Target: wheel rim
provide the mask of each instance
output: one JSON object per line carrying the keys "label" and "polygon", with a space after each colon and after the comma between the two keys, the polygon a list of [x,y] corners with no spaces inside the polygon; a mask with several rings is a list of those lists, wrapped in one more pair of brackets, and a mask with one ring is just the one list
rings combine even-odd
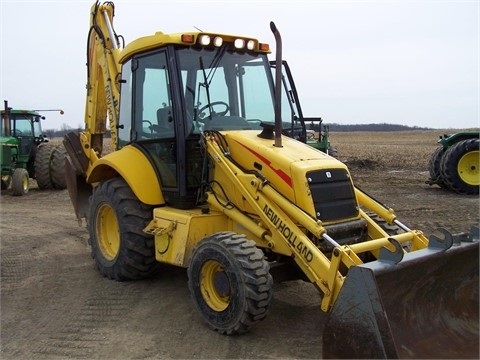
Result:
{"label": "wheel rim", "polygon": [[462,156],[459,161],[457,167],[459,176],[461,180],[470,185],[480,185],[479,166],[479,151],[471,151]]}
{"label": "wheel rim", "polygon": [[120,247],[120,236],[117,218],[114,210],[108,204],[103,204],[99,209],[97,215],[97,229],[96,233],[100,251],[107,260],[113,260],[118,254]]}
{"label": "wheel rim", "polygon": [[26,174],[23,176],[22,183],[23,191],[26,192],[28,191],[29,187],[29,179],[28,174]]}
{"label": "wheel rim", "polygon": [[230,302],[230,297],[231,291],[229,279],[222,266],[219,262],[213,260],[209,260],[202,265],[200,281],[200,287],[202,296],[209,307],[216,311],[222,311],[226,309]]}

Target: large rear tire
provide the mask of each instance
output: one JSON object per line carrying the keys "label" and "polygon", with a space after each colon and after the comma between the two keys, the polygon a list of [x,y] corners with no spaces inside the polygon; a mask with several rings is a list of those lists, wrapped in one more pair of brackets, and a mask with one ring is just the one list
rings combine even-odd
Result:
{"label": "large rear tire", "polygon": [[272,296],[272,278],[269,272],[269,264],[264,258],[263,252],[257,248],[255,242],[246,239],[245,235],[240,235],[230,232],[222,232],[203,239],[194,250],[188,270],[188,285],[197,310],[209,326],[220,333],[230,335],[246,333],[250,327],[266,317]]}
{"label": "large rear tire", "polygon": [[91,199],[90,210],[88,221],[88,226],[93,259],[97,268],[102,275],[110,279],[121,281],[146,278],[150,276],[156,271],[158,264],[155,259],[154,242],[153,236],[147,234],[142,231],[152,217],[152,207],[141,203],[136,197],[125,181],[121,178],[115,178],[103,182],[94,189]]}
{"label": "large rear tire", "polygon": [[442,177],[441,168],[441,163],[446,150],[443,146],[439,146],[432,155],[429,161],[428,166],[429,170],[430,180],[442,188],[448,188],[444,181]]}
{"label": "large rear tire", "polygon": [[35,178],[37,182],[39,189],[44,190],[53,188],[53,184],[51,175],[52,163],[52,157],[55,147],[50,144],[43,144],[38,147],[34,165],[35,169]]}
{"label": "large rear tire", "polygon": [[51,178],[53,187],[56,189],[62,190],[66,188],[65,160],[66,155],[66,151],[63,145],[59,145],[54,148],[52,155]]}
{"label": "large rear tire", "polygon": [[14,196],[22,196],[28,193],[29,189],[29,175],[27,170],[23,168],[18,168],[14,170],[14,171],[12,179],[12,192]]}
{"label": "large rear tire", "polygon": [[450,189],[460,194],[475,195],[479,195],[480,177],[480,168],[479,161],[480,139],[468,139],[459,142],[447,149],[442,161],[441,166],[442,177]]}

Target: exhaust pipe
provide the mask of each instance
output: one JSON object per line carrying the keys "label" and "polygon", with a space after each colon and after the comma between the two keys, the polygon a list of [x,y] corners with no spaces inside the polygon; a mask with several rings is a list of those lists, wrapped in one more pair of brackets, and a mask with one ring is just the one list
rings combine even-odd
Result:
{"label": "exhaust pipe", "polygon": [[270,28],[274,35],[276,43],[276,62],[275,95],[275,105],[274,109],[275,113],[275,138],[274,147],[282,147],[282,137],[281,139],[282,131],[281,106],[281,88],[282,66],[282,43],[281,36],[278,30],[273,21],[270,24]]}

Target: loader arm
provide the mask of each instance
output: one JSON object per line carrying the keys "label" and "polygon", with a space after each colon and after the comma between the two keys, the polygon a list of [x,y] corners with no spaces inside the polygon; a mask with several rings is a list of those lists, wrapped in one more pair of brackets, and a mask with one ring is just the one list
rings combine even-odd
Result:
{"label": "loader arm", "polygon": [[[241,225],[260,237],[259,246],[280,254],[292,257],[304,274],[323,294],[321,309],[327,313],[334,304],[344,281],[346,272],[340,270],[364,264],[359,255],[367,252],[382,260],[392,253],[402,258],[404,252],[400,244],[412,244],[411,248],[420,249],[425,248],[428,242],[421,232],[411,230],[395,236],[389,236],[379,228],[372,230],[372,240],[352,245],[340,245],[329,236],[321,221],[314,218],[280,193],[259,173],[243,169],[229,156],[230,152],[219,145],[224,142],[217,139],[222,134],[214,133],[207,133],[205,139],[206,147],[209,155],[214,162],[214,167],[218,167],[221,171],[254,209],[254,213],[262,225],[252,231],[252,218],[233,209],[237,206],[217,192],[208,192],[207,202],[217,210],[238,221]],[[386,217],[385,221],[396,221],[392,209],[388,210],[361,192],[362,205],[377,210]],[[323,239],[335,246],[330,259],[312,241],[306,234],[310,234],[317,239]],[[365,213],[360,212],[369,220]],[[374,227],[373,222],[369,227]]]}

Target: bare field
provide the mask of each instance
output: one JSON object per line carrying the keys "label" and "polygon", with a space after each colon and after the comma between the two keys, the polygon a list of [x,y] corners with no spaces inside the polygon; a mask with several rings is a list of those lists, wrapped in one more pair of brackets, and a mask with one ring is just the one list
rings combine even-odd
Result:
{"label": "bare field", "polygon": [[428,162],[430,157],[438,146],[437,141],[440,135],[446,133],[452,133],[452,130],[445,131],[439,130],[430,130],[426,131],[375,132],[356,132],[344,133],[342,132],[330,133],[330,140],[332,145],[338,149],[338,156],[340,160],[348,164],[353,163],[360,166],[363,162],[366,166],[394,169],[404,169],[411,170],[428,171]]}
{"label": "bare field", "polygon": [[[76,221],[67,191],[40,191],[32,180],[32,190],[24,197],[13,197],[9,191],[2,191],[0,212],[1,298],[1,339],[0,359],[154,359],[256,358],[307,359],[320,357],[322,347],[321,336],[326,316],[320,309],[320,296],[312,285],[300,281],[276,284],[269,315],[246,335],[235,337],[222,336],[208,329],[195,311],[188,292],[185,269],[166,268],[156,277],[143,281],[119,283],[102,278],[94,268],[90,254],[87,229]],[[382,133],[331,133],[331,144],[338,149],[339,158],[349,166],[355,184],[380,201],[395,210],[399,220],[412,228],[423,230],[428,235],[440,225],[454,232],[466,231],[479,221],[479,197],[458,195],[437,187],[424,184],[428,174],[427,164],[441,130]]]}

